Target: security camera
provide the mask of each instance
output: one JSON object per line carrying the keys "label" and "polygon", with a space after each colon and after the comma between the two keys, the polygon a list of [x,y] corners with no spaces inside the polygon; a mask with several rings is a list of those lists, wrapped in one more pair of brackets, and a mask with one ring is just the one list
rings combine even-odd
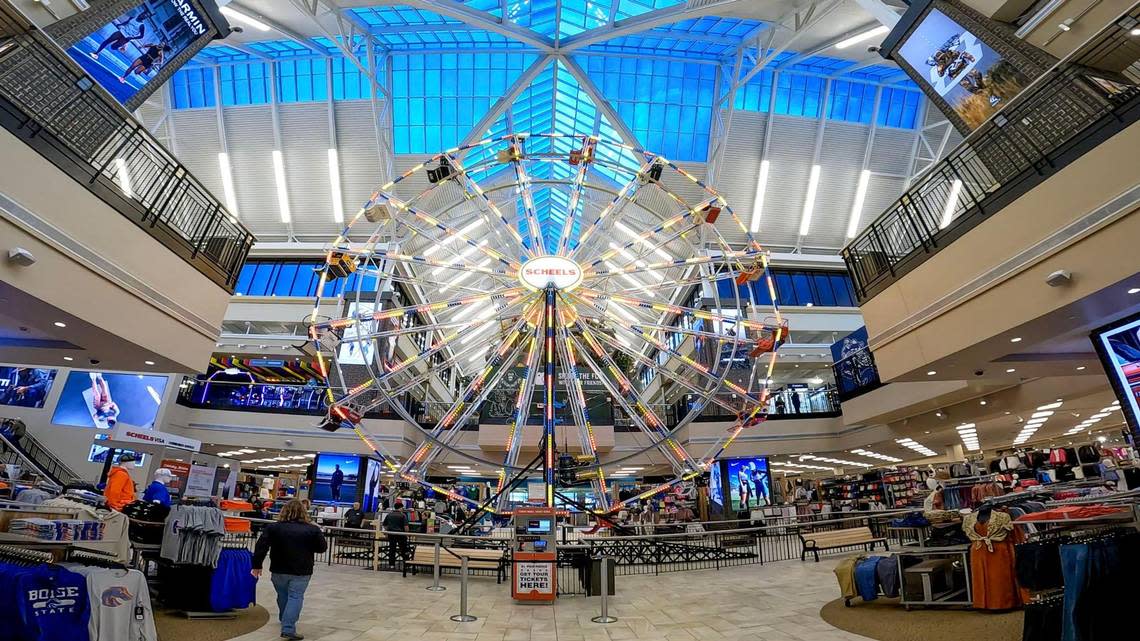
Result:
{"label": "security camera", "polygon": [[35,263],[37,259],[32,252],[22,247],[15,247],[8,250],[8,263],[23,267],[30,266]]}
{"label": "security camera", "polygon": [[244,32],[244,28],[239,26],[231,26],[230,31],[230,33],[237,33],[239,34]]}
{"label": "security camera", "polygon": [[878,53],[881,51],[881,47],[877,45],[869,45],[867,48],[867,52],[870,53]]}
{"label": "security camera", "polygon": [[89,364],[94,365],[99,365],[101,361],[98,359],[92,358],[90,359],[89,360]]}
{"label": "security camera", "polygon": [[1051,272],[1046,278],[1046,284],[1052,287],[1058,287],[1066,285],[1070,283],[1072,279],[1072,273],[1064,269]]}
{"label": "security camera", "polygon": [[984,374],[984,370],[980,369],[974,371],[974,375],[977,376],[983,376]]}

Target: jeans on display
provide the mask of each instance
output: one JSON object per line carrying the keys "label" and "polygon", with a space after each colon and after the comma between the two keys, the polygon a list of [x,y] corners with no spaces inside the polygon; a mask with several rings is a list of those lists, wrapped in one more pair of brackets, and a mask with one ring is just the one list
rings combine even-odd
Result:
{"label": "jeans on display", "polygon": [[1084,544],[1067,544],[1060,547],[1062,570],[1064,578],[1064,602],[1062,624],[1062,641],[1082,641],[1077,629],[1075,615],[1076,607],[1085,588],[1088,575],[1088,546]]}
{"label": "jeans on display", "polygon": [[1023,641],[1060,641],[1061,637],[1063,605],[1059,599],[1043,603],[1031,603],[1026,605],[1024,614]]}
{"label": "jeans on display", "polygon": [[311,579],[311,575],[294,575],[273,573],[271,579],[277,595],[277,602],[282,634],[294,634],[296,630],[296,625],[301,613],[304,599],[304,594]]}

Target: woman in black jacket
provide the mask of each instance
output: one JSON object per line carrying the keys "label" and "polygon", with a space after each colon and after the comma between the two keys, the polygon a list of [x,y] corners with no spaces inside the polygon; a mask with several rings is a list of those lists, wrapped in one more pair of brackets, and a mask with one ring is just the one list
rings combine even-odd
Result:
{"label": "woman in black jacket", "polygon": [[266,527],[256,543],[251,572],[256,578],[261,576],[263,563],[267,554],[271,557],[271,579],[276,591],[282,638],[293,641],[305,638],[296,632],[296,626],[303,604],[304,595],[313,572],[315,554],[324,553],[327,548],[327,543],[320,529],[309,521],[308,515],[301,501],[295,499],[288,502],[279,514],[278,521]]}

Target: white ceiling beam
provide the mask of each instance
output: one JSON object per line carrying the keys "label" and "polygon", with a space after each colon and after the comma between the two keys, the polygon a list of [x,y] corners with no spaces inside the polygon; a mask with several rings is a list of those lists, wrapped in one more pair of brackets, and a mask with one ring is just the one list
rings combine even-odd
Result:
{"label": "white ceiling beam", "polygon": [[321,56],[328,56],[329,54],[324,48],[320,47],[309,38],[235,1],[230,3],[230,6],[242,13],[264,23],[283,35],[288,39],[302,45]]}
{"label": "white ceiling beam", "polygon": [[832,48],[837,44],[858,34],[869,30],[878,26],[877,23],[868,23],[854,28],[836,37],[809,49],[802,51],[785,61],[775,67],[781,69],[795,64],[808,58],[824,52]]}
{"label": "white ceiling beam", "polygon": [[[376,42],[370,31],[353,15],[336,4],[335,0],[291,0],[292,4],[308,17],[311,22],[332,42],[348,61],[370,80],[372,86],[378,88],[387,96],[388,94],[383,82],[375,74],[372,64],[368,61],[362,62],[358,59],[359,47],[348,45],[357,43],[358,39],[370,49],[375,44],[386,51],[385,47]],[[336,30],[329,29],[321,18],[332,15],[336,24]]]}
{"label": "white ceiling beam", "polygon": [[561,42],[560,51],[564,53],[623,36],[637,34],[661,25],[712,14],[723,11],[725,7],[736,4],[745,5],[749,4],[750,0],[708,0],[695,6],[691,2],[649,12],[592,29],[568,38]]}
{"label": "white ceiling beam", "polygon": [[473,10],[454,0],[380,0],[373,6],[408,6],[428,11],[457,20],[474,27],[497,33],[511,39],[528,44],[546,53],[554,51],[554,40],[508,21],[505,17],[501,19],[482,11]]}
{"label": "white ceiling beam", "polygon": [[775,37],[779,30],[773,28],[769,45],[761,51],[766,52],[757,64],[750,70],[726,93],[717,99],[715,108],[719,108],[728,97],[729,93],[746,84],[758,73],[766,67],[777,57],[789,48],[811,29],[846,0],[828,0],[827,2],[813,3],[807,7],[793,12],[778,23],[788,29],[786,22],[792,21],[791,35],[783,41],[780,45],[773,47]]}
{"label": "white ceiling beam", "polygon": [[610,101],[603,96],[592,81],[577,63],[570,56],[558,55],[559,61],[568,69],[579,85],[588,95],[618,133],[626,144],[632,145],[636,148],[642,148],[642,146],[626,123],[614,109]]}
{"label": "white ceiling beam", "polygon": [[489,127],[509,108],[524,89],[530,85],[552,60],[552,56],[548,54],[540,57],[523,72],[508,89],[506,93],[498,99],[484,115],[468,132],[460,142],[461,145],[468,144],[474,141],[482,139]]}
{"label": "white ceiling beam", "polygon": [[854,0],[858,5],[874,17],[878,23],[886,26],[892,28],[896,25],[900,18],[901,10],[888,4],[882,0]]}

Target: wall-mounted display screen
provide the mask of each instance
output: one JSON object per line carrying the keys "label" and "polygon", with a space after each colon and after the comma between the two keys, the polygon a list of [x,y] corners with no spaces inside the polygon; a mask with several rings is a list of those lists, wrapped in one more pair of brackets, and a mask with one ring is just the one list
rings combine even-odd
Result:
{"label": "wall-mounted display screen", "polygon": [[1140,438],[1140,313],[1097,330],[1091,336],[1107,375],[1112,384],[1125,415],[1126,419],[1132,430],[1134,439]]}
{"label": "wall-mounted display screen", "polygon": [[56,376],[58,370],[24,367],[0,366],[0,404],[14,406],[32,408],[42,408]]}
{"label": "wall-mounted display screen", "polygon": [[723,478],[721,470],[722,465],[722,461],[715,461],[710,470],[709,487],[709,497],[710,501],[718,506],[724,506],[723,487]]}
{"label": "wall-mounted display screen", "polygon": [[312,500],[317,501],[350,504],[357,500],[357,488],[361,465],[361,457],[353,454],[321,453],[316,458]]}
{"label": "wall-mounted display screen", "polygon": [[79,371],[71,371],[68,376],[52,417],[53,424],[87,428],[111,429],[119,422],[143,428],[153,428],[160,408],[167,383],[167,377],[161,376]]}
{"label": "wall-mounted display screen", "polygon": [[211,25],[205,15],[190,0],[144,0],[76,42],[67,52],[97,82],[101,85],[121,103],[126,104],[148,85],[165,65],[209,32]]}
{"label": "wall-mounted display screen", "polygon": [[[111,448],[98,444],[98,441],[107,439],[109,435],[103,434],[97,434],[89,452],[88,461],[101,464],[105,462],[107,455]],[[146,456],[145,454],[125,449],[117,449],[113,461],[115,464],[119,464],[123,455],[128,453],[135,456],[135,467],[140,467],[144,465]]]}
{"label": "wall-mounted display screen", "polygon": [[901,58],[929,88],[945,102],[971,130],[976,129],[1029,84],[1029,78],[1010,61],[1004,58],[979,38],[937,8],[932,8],[917,24],[897,49],[896,59]]}
{"label": "wall-mounted display screen", "polygon": [[362,492],[363,496],[362,505],[362,510],[367,513],[378,512],[380,508],[380,484],[381,462],[375,459],[369,458],[366,461],[366,467]]}
{"label": "wall-mounted display screen", "polygon": [[750,457],[748,458],[735,458],[725,460],[725,478],[730,507],[733,512],[739,512],[771,504],[770,479],[767,457]]}
{"label": "wall-mounted display screen", "polygon": [[551,520],[547,519],[528,519],[526,530],[528,534],[548,534],[551,532],[552,524]]}

